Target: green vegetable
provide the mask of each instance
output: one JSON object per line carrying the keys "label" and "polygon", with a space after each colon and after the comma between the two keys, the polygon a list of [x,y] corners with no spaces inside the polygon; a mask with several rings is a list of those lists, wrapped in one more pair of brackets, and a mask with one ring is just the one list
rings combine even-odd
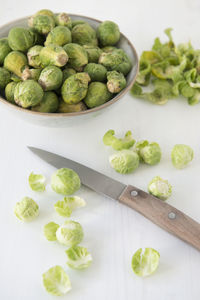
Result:
{"label": "green vegetable", "polygon": [[76,104],[68,104],[63,101],[60,101],[59,103],[58,112],[61,113],[68,113],[79,112],[87,110],[87,107],[86,106],[82,101]]}
{"label": "green vegetable", "polygon": [[45,44],[45,46],[47,46],[51,44],[58,45],[58,46],[62,46],[68,43],[71,43],[72,39],[71,35],[71,31],[65,26],[57,26],[51,30],[47,36]]}
{"label": "green vegetable", "polygon": [[35,174],[32,172],[29,176],[29,184],[32,190],[35,191],[41,192],[45,191],[45,183],[46,179],[43,175],[39,174]]}
{"label": "green vegetable", "polygon": [[43,279],[43,284],[47,292],[53,295],[57,296],[61,296],[65,294],[71,290],[71,284],[70,280],[68,276],[65,272],[63,268],[60,266],[55,266],[51,268],[42,275]]}
{"label": "green vegetable", "polygon": [[160,162],[162,154],[161,151],[159,144],[155,143],[156,142],[149,143],[149,142],[145,140],[146,141],[141,141],[137,143],[136,142],[135,148],[136,146],[136,150],[139,156],[141,161],[147,164],[152,165],[158,164]]}
{"label": "green vegetable", "polygon": [[80,189],[81,183],[80,179],[77,173],[70,169],[66,168],[62,168],[60,169],[59,169],[52,175],[51,180],[51,186],[53,190],[57,193],[65,195],[71,195]]}
{"label": "green vegetable", "polygon": [[115,169],[116,172],[123,174],[127,174],[131,173],[137,169],[139,165],[139,157],[137,153],[131,150],[122,150],[110,156],[109,160],[111,167]]}
{"label": "green vegetable", "polygon": [[49,67],[45,67],[40,74],[38,82],[42,87],[44,91],[49,91],[57,89],[62,85],[63,78],[63,74],[60,68],[59,68],[55,66],[47,66]]}
{"label": "green vegetable", "polygon": [[118,138],[113,135],[115,135],[115,131],[113,130],[108,130],[105,134],[103,138],[103,143],[108,146],[113,146],[111,147],[115,150],[119,150],[128,149],[132,147],[135,143],[135,141],[132,137],[132,135],[131,131],[127,131],[124,138]]}
{"label": "green vegetable", "polygon": [[101,49],[98,47],[87,45],[83,45],[83,46],[87,53],[88,57],[88,62],[91,63],[98,63],[99,58],[102,52],[103,52],[102,49]]}
{"label": "green vegetable", "polygon": [[173,164],[175,168],[180,169],[184,168],[189,164],[187,163],[191,162],[194,156],[194,154],[193,150],[190,146],[182,144],[178,144],[174,146],[171,153],[171,159]]}
{"label": "green vegetable", "polygon": [[27,54],[28,60],[29,65],[35,68],[41,68],[41,66],[40,53],[43,48],[43,47],[39,45],[36,45],[32,47],[28,50]]}
{"label": "green vegetable", "polygon": [[167,180],[165,180],[158,176],[155,176],[151,181],[148,186],[148,189],[149,193],[162,200],[166,200],[167,199],[171,196],[172,192],[172,187]]}
{"label": "green vegetable", "polygon": [[73,43],[76,43],[82,45],[88,45],[97,46],[98,43],[96,35],[96,32],[89,24],[85,23],[87,24],[83,23],[85,24],[79,24],[73,27],[72,30],[72,39]]}
{"label": "green vegetable", "polygon": [[94,81],[105,82],[106,80],[107,69],[102,65],[94,63],[88,63],[84,69],[84,72],[88,73],[91,79],[91,81]]}
{"label": "green vegetable", "polygon": [[28,63],[27,58],[24,54],[18,51],[11,51],[6,57],[4,61],[4,66],[5,68],[19,77],[23,76],[22,75],[22,73],[27,66]]}
{"label": "green vegetable", "polygon": [[63,12],[64,13],[59,13],[58,15],[54,16],[54,18],[56,25],[67,26],[71,31],[72,27],[72,21],[69,15],[68,14]]}
{"label": "green vegetable", "polygon": [[32,199],[28,197],[24,197],[21,201],[16,203],[14,210],[16,217],[22,221],[28,222],[31,221],[36,218],[39,214],[39,207],[36,202]]}
{"label": "green vegetable", "polygon": [[28,49],[34,45],[34,36],[32,32],[27,29],[19,27],[14,27],[9,31],[8,40],[9,45],[11,49],[16,51],[27,52]]}
{"label": "green vegetable", "polygon": [[141,277],[149,276],[150,275],[155,272],[158,267],[159,263],[160,255],[155,249],[151,248],[145,248],[144,253],[141,247],[135,253],[132,258],[132,268],[135,274]]}
{"label": "green vegetable", "polygon": [[0,41],[0,65],[3,65],[5,57],[13,50],[10,47],[8,42],[8,38],[1,38]]}
{"label": "green vegetable", "polygon": [[31,108],[32,111],[36,111],[46,113],[52,113],[56,112],[58,108],[59,102],[57,95],[53,92],[44,92],[44,95],[41,101],[38,105]]}
{"label": "green vegetable", "polygon": [[123,74],[116,71],[109,71],[111,72],[107,72],[107,86],[108,90],[112,93],[118,93],[126,87],[126,80]]}
{"label": "green vegetable", "polygon": [[14,94],[15,88],[17,84],[16,82],[11,82],[7,84],[5,90],[5,96],[8,101],[12,103],[15,103],[14,98]]}
{"label": "green vegetable", "polygon": [[65,252],[67,255],[68,259],[67,264],[70,268],[79,270],[88,268],[90,265],[92,261],[92,257],[91,255],[85,247],[77,246],[73,246],[65,251]]}
{"label": "green vegetable", "polygon": [[57,224],[53,222],[51,222],[49,223],[44,226],[44,235],[48,241],[57,241],[56,232],[60,226]]}
{"label": "green vegetable", "polygon": [[4,89],[6,86],[11,80],[11,76],[9,71],[2,67],[0,67],[0,89]]}
{"label": "green vegetable", "polygon": [[67,220],[64,224],[57,229],[56,233],[57,241],[62,244],[68,247],[70,247],[78,245],[82,241],[83,237],[83,230],[81,225],[77,222],[71,220]]}
{"label": "green vegetable", "polygon": [[105,103],[111,99],[112,98],[112,94],[108,91],[106,84],[105,84],[101,82],[92,82],[89,86],[86,97],[85,96],[84,101],[87,106],[87,107],[92,108],[99,106]]}
{"label": "green vegetable", "polygon": [[25,68],[23,72],[22,73],[22,77],[21,75],[22,80],[32,79],[36,81],[38,81],[41,71],[41,69],[31,69]]}
{"label": "green vegetable", "polygon": [[41,34],[45,34],[45,35],[49,33],[55,26],[55,22],[53,17],[48,15],[37,15],[32,18],[32,19],[29,23],[37,32]]}
{"label": "green vegetable", "polygon": [[64,49],[61,47],[56,45],[52,45],[52,44],[42,48],[39,55],[40,60],[43,67],[51,65],[56,65],[54,66],[60,67],[64,66],[67,62],[68,60],[68,56]]}
{"label": "green vegetable", "polygon": [[114,45],[119,41],[120,37],[120,33],[119,28],[117,24],[111,21],[104,21],[98,26],[97,31],[97,36],[102,46],[110,46]]}
{"label": "green vegetable", "polygon": [[72,211],[76,209],[77,208],[84,207],[86,204],[85,200],[77,196],[73,196],[71,197],[64,197],[63,200],[59,201],[58,200],[54,206],[54,207],[57,213],[61,216],[66,217],[70,217],[72,213]]}
{"label": "green vegetable", "polygon": [[68,67],[64,67],[66,68],[63,70],[63,82],[69,77],[72,75],[76,74],[76,71],[72,68]]}
{"label": "green vegetable", "polygon": [[74,69],[77,71],[82,71],[83,67],[88,63],[88,56],[86,50],[82,46],[75,43],[68,43],[70,44],[66,44],[63,48],[66,52],[69,58],[68,64]]}

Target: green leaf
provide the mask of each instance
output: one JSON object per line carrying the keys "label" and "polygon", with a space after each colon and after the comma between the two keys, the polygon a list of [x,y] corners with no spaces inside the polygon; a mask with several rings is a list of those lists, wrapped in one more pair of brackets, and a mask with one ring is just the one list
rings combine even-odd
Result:
{"label": "green leaf", "polygon": [[34,191],[41,192],[45,191],[45,183],[46,179],[43,175],[39,174],[35,174],[32,172],[29,176],[29,184],[32,190]]}
{"label": "green leaf", "polygon": [[47,240],[50,241],[55,241],[57,240],[56,233],[56,232],[60,226],[57,224],[53,222],[51,222],[47,224],[44,227],[44,234]]}
{"label": "green leaf", "polygon": [[54,207],[57,213],[61,216],[66,217],[70,217],[72,213],[72,211],[76,209],[77,208],[84,207],[86,204],[85,200],[77,196],[72,196],[70,197],[64,197],[63,200],[59,201],[58,200],[54,206]]}
{"label": "green leaf", "polygon": [[89,267],[92,261],[92,257],[91,255],[85,247],[78,246],[74,246],[65,251],[65,254],[66,252],[68,258],[67,265],[71,268],[81,270],[81,269],[85,269]]}
{"label": "green leaf", "polygon": [[144,253],[141,247],[135,253],[132,258],[132,268],[135,274],[142,277],[148,276],[155,272],[158,267],[159,263],[160,255],[155,249],[151,248],[145,248]]}
{"label": "green leaf", "polygon": [[114,136],[115,132],[114,130],[108,130],[105,134],[103,138],[103,143],[108,146],[110,146],[115,150],[119,150],[128,149],[132,147],[135,143],[135,140],[133,139],[131,131],[127,131],[124,138],[118,138]]}

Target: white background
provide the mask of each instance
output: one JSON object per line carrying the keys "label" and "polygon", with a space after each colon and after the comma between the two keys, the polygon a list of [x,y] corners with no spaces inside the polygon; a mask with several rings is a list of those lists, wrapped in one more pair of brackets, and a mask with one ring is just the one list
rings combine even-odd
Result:
{"label": "white background", "polygon": [[[173,194],[168,202],[200,222],[199,176],[200,172],[200,105],[189,107],[184,99],[171,100],[164,107],[158,107],[126,95],[120,103],[107,112],[81,125],[63,129],[37,127],[24,122],[3,111],[0,111],[0,233],[1,240],[0,251],[0,299],[5,300],[36,300],[55,299],[47,294],[42,285],[41,274],[52,266],[59,264],[65,268],[71,279],[72,289],[65,299],[74,300],[136,300],[178,300],[199,299],[200,255],[198,251],[160,229],[130,209],[115,202],[104,198],[83,187],[78,193],[87,200],[87,207],[74,213],[73,219],[80,221],[84,228],[85,238],[82,244],[89,248],[94,258],[94,264],[87,270],[82,272],[69,270],[66,265],[65,247],[46,241],[42,232],[43,225],[50,221],[55,221],[61,224],[64,220],[53,212],[53,203],[62,198],[50,190],[49,186],[44,194],[37,194],[31,191],[28,185],[27,178],[31,171],[45,174],[49,180],[54,169],[40,160],[29,152],[25,146],[32,145],[59,153],[96,169],[125,183],[133,184],[145,190],[149,181],[156,175],[168,179],[173,186]],[[174,27],[173,35],[177,42],[187,42],[190,38],[195,47],[200,47],[200,6],[197,1],[172,0],[164,1],[159,0],[145,1],[126,0],[120,1],[109,0],[93,1],[86,0],[82,1],[49,1],[45,0],[21,1],[1,0],[0,25],[17,18],[29,15],[42,8],[48,8],[57,12],[62,11],[90,16],[103,20],[109,19],[117,22],[122,32],[129,37],[140,54],[142,50],[150,48],[155,37],[159,36],[164,39],[163,30],[167,27]],[[119,135],[124,134],[126,130],[132,130],[134,135],[138,139],[146,138],[160,143],[163,151],[162,163],[154,167],[142,166],[132,175],[125,176],[115,173],[108,165],[108,155],[113,152],[102,144],[102,135],[112,127]],[[136,277],[131,268],[131,257],[138,247],[152,246],[161,253],[159,270],[150,277],[143,279]],[[40,216],[31,224],[21,224],[13,214],[13,206],[25,195],[34,197],[40,207]],[[195,150],[195,160],[184,170],[175,170],[170,161],[170,151],[175,143],[189,144]]]}

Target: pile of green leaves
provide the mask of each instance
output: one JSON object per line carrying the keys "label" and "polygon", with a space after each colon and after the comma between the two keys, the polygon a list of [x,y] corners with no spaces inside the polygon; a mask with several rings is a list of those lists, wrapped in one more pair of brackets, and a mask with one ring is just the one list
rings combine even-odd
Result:
{"label": "pile of green leaves", "polygon": [[[168,38],[168,42],[162,43],[159,38],[155,39],[151,50],[143,52],[140,58],[140,63],[139,72],[136,81],[131,90],[131,94],[140,98],[145,99],[153,103],[161,105],[166,103],[169,99],[182,96],[188,99],[188,104],[193,105],[199,103],[200,99],[200,50],[195,50],[190,42],[183,44],[175,45],[171,33],[172,29],[169,28],[164,31]],[[151,85],[154,87],[150,92],[145,92],[143,88]]]}

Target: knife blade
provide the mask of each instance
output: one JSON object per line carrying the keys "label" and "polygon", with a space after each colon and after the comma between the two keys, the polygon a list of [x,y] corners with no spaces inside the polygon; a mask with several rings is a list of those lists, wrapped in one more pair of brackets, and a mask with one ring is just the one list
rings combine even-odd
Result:
{"label": "knife blade", "polygon": [[64,167],[72,169],[78,174],[81,180],[82,184],[99,193],[105,196],[118,201],[132,208],[165,230],[200,250],[200,224],[179,210],[163,201],[133,186],[124,184],[109,177],[90,168],[72,160],[48,151],[29,146],[28,148],[35,154],[43,160],[56,168],[62,168]]}

